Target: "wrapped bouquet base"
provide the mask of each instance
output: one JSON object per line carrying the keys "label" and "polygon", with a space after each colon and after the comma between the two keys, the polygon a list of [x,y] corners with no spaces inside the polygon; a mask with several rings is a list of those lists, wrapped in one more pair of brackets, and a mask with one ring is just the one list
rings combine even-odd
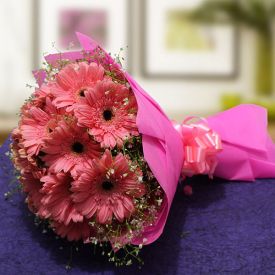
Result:
{"label": "wrapped bouquet base", "polygon": [[271,178],[275,177],[275,146],[268,133],[267,126],[268,125],[266,109],[256,105],[248,104],[243,104],[228,110],[198,121],[194,123],[185,123],[189,120],[188,118],[180,125],[175,126],[182,139],[185,152],[185,157],[183,173],[188,175],[201,174],[207,174],[225,179],[232,180],[253,181],[257,178]]}

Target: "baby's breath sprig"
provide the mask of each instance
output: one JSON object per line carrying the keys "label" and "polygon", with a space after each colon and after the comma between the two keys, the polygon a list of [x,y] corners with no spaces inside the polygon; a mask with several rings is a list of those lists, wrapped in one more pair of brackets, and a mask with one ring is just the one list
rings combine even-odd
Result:
{"label": "baby's breath sprig", "polygon": [[130,244],[126,244],[121,250],[115,252],[112,248],[107,254],[108,258],[109,256],[109,261],[114,263],[116,267],[127,266],[131,265],[135,262],[139,265],[140,269],[144,264],[144,262],[141,257],[140,254],[143,244],[142,244],[138,246]]}
{"label": "baby's breath sprig", "polygon": [[26,99],[25,98],[24,105],[23,106],[28,103],[31,103],[34,99],[35,97],[33,93]]}
{"label": "baby's breath sprig", "polygon": [[[114,82],[122,84],[126,84],[127,81],[121,76],[121,69],[114,67],[116,65],[107,62],[108,58],[107,59],[106,54],[101,48],[97,48],[92,51],[82,51],[81,53],[82,57],[78,58],[75,62],[68,59],[64,59],[61,52],[58,51],[59,56],[55,64],[51,64],[46,61],[42,62],[42,68],[46,73],[46,82],[54,80],[56,76],[59,72],[61,70],[67,65],[74,62],[80,63],[81,62],[85,62],[89,63],[94,62],[103,66],[105,70],[105,75],[110,77]],[[115,61],[122,67],[121,60],[125,59],[120,55],[124,48],[121,48],[118,54],[115,54]]]}
{"label": "baby's breath sprig", "polygon": [[118,53],[116,54],[114,54],[114,58],[116,62],[117,63],[122,66],[122,62],[123,63],[125,59],[122,55],[122,54],[124,50],[124,48],[120,48]]}

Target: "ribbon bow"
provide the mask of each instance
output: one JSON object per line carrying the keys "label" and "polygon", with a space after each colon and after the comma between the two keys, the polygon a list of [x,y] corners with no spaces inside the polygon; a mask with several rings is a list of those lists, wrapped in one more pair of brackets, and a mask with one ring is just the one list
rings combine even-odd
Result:
{"label": "ribbon bow", "polygon": [[[211,178],[213,178],[213,174],[217,165],[217,159],[216,155],[222,150],[222,145],[220,136],[216,132],[209,128],[207,121],[203,118],[191,117],[187,117],[182,124],[174,124],[175,129],[177,130],[180,135],[182,140],[185,157],[182,170],[182,177],[191,176],[199,174],[207,174]],[[195,119],[199,119],[197,122],[191,123]]]}

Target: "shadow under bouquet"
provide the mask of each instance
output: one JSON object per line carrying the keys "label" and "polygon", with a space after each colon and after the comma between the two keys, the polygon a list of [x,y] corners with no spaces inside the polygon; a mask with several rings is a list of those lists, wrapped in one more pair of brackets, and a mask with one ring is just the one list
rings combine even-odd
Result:
{"label": "shadow under bouquet", "polygon": [[[117,265],[131,264],[133,259],[143,262],[138,256],[140,249],[158,239],[163,231],[180,177],[184,178],[204,173],[211,177],[216,176],[229,180],[252,181],[256,178],[275,177],[275,146],[267,132],[267,117],[266,110],[256,105],[241,105],[216,115],[206,118],[189,117],[180,124],[172,123],[159,106],[115,60],[90,38],[82,34],[76,33],[84,51],[60,53],[47,56],[44,68],[34,73],[38,86],[22,108],[18,127],[13,131],[11,148],[14,165],[19,172],[19,178],[30,210],[59,236],[73,242],[78,241],[101,246],[105,255]],[[192,187],[187,185],[183,188],[186,194],[192,194]]]}

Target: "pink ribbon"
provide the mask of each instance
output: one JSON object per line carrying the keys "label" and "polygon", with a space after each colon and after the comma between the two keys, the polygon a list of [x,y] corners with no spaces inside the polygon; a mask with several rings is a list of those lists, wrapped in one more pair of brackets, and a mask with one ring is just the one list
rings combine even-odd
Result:
{"label": "pink ribbon", "polygon": [[[194,175],[201,174],[207,174],[211,178],[213,178],[213,174],[217,165],[217,155],[222,149],[222,145],[220,136],[216,132],[209,128],[208,124],[206,120],[202,118],[192,117],[187,117],[182,124],[174,124],[175,129],[177,130],[181,137],[183,144],[184,154],[185,158],[182,169],[182,177],[188,176],[190,177]],[[195,119],[199,120],[193,123],[191,122]]]}

